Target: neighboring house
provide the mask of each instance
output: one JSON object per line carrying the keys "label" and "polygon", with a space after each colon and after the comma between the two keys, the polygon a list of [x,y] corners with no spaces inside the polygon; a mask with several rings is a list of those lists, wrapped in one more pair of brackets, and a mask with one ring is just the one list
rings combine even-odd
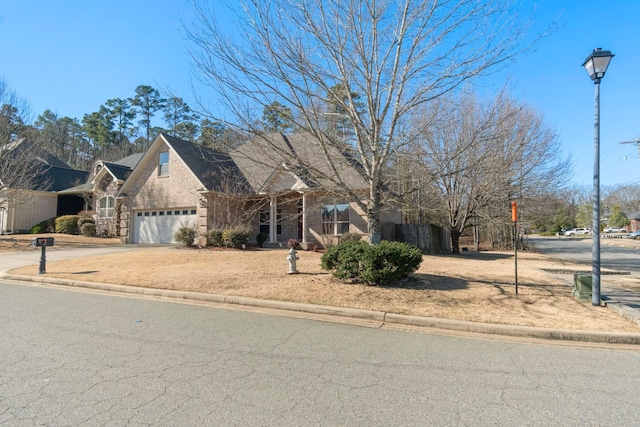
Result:
{"label": "neighboring house", "polygon": [[630,224],[627,228],[627,231],[632,232],[639,230],[640,230],[640,211],[639,211],[631,213],[626,217],[630,220]]}
{"label": "neighboring house", "polygon": [[[317,245],[322,246],[335,241],[345,232],[367,235],[367,217],[354,201],[347,196],[331,178],[330,170],[338,170],[344,180],[356,194],[366,194],[367,185],[358,172],[356,164],[334,148],[331,166],[324,161],[321,149],[303,135],[270,134],[263,137],[271,140],[267,147],[259,137],[227,154],[160,133],[114,197],[113,212],[118,221],[121,240],[127,243],[175,243],[173,236],[182,225],[194,226],[200,236],[212,228],[224,228],[236,226],[249,227],[251,242],[255,242],[257,233],[266,232],[271,245],[285,244],[291,238],[298,239],[305,246]],[[383,222],[400,223],[400,211],[391,209],[381,214]],[[301,166],[300,159],[316,159],[313,170]],[[96,178],[105,188],[104,197],[110,197],[112,181],[102,183],[94,171]],[[199,237],[199,244],[205,244],[204,237]],[[107,200],[105,207],[110,210],[111,203]]]}
{"label": "neighboring house", "polygon": [[[4,234],[11,233],[25,232],[38,223],[53,217],[68,214],[74,214],[83,209],[83,199],[74,195],[59,197],[58,192],[87,180],[88,172],[76,170],[49,153],[37,148],[35,144],[23,138],[4,148],[17,156],[24,156],[27,151],[37,150],[38,154],[31,161],[29,174],[33,175],[32,179],[27,180],[27,188],[6,188],[1,190],[8,197],[0,197],[0,232]],[[17,159],[15,167],[24,167]]]}

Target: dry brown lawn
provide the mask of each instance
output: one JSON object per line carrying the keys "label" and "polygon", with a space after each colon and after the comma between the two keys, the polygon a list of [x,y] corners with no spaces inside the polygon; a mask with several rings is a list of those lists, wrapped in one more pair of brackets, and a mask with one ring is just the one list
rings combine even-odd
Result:
{"label": "dry brown lawn", "polygon": [[[588,267],[557,262],[537,253],[520,252],[518,256],[518,272],[519,294],[515,295],[513,254],[505,252],[465,252],[458,256],[449,255],[425,256],[419,270],[406,282],[397,287],[382,287],[342,283],[320,268],[320,253],[299,251],[298,274],[287,274],[287,250],[194,250],[172,247],[146,248],[120,254],[47,263],[47,277],[165,289],[181,290],[374,310],[405,314],[491,323],[570,329],[633,332],[640,333],[640,327],[611,310],[594,308],[589,301],[577,301],[571,295],[571,275],[553,275],[541,269],[588,270]],[[92,245],[108,243],[105,239],[86,240],[79,236],[66,236],[58,240],[59,235],[55,235],[58,248],[79,245]],[[640,279],[634,276],[604,276],[602,280],[640,289]],[[12,270],[13,274],[36,275],[36,265]],[[5,246],[6,236],[2,236],[0,248]]]}

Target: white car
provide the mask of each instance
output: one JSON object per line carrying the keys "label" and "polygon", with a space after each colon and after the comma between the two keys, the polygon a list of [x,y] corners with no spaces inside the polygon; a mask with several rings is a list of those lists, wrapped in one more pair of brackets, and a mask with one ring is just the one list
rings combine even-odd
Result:
{"label": "white car", "polygon": [[603,231],[605,232],[603,233],[619,233],[626,232],[626,230],[622,228],[618,227],[605,227]]}
{"label": "white car", "polygon": [[587,235],[591,234],[591,229],[585,228],[571,228],[573,229],[566,230],[564,233],[565,236],[582,235]]}

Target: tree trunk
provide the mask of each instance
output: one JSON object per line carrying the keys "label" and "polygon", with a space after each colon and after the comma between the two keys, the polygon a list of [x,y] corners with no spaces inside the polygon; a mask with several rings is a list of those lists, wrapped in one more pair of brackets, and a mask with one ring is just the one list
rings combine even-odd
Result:
{"label": "tree trunk", "polygon": [[452,227],[451,230],[451,250],[453,254],[459,254],[460,252],[459,244],[459,240],[461,233],[456,227]]}
{"label": "tree trunk", "polygon": [[371,244],[379,244],[381,241],[381,225],[379,215],[379,209],[371,208],[367,211],[368,219],[368,237]]}

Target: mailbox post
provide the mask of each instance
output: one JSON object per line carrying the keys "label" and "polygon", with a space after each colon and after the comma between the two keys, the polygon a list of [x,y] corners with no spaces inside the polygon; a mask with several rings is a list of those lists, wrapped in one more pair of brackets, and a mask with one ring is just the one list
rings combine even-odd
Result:
{"label": "mailbox post", "polygon": [[50,237],[43,238],[37,237],[32,240],[32,246],[37,247],[41,247],[41,255],[38,274],[46,274],[46,246],[54,246],[54,238]]}

